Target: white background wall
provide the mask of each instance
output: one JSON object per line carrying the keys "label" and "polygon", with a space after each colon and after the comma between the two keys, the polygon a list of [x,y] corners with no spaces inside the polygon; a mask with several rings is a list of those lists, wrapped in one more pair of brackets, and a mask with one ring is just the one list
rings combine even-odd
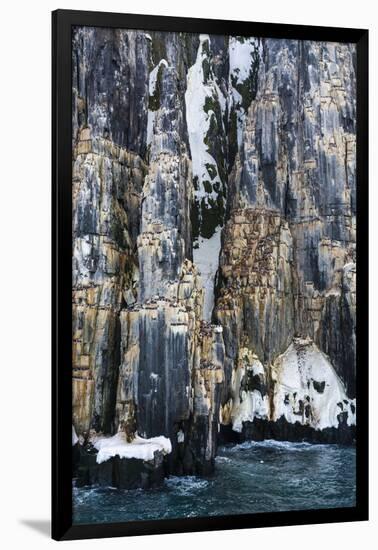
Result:
{"label": "white background wall", "polygon": [[[59,8],[122,12],[304,24],[370,28],[370,66],[371,90],[370,118],[371,124],[371,203],[371,279],[377,275],[374,248],[378,238],[377,207],[377,108],[377,19],[372,2],[341,0],[190,0],[141,0],[133,2],[111,0],[23,2],[8,0],[1,5],[0,54],[0,138],[1,142],[0,189],[0,293],[1,323],[0,434],[0,542],[3,548],[43,549],[54,544],[48,537],[48,520],[50,513],[50,90],[50,11]],[[205,533],[63,543],[66,547],[99,548],[146,548],[153,543],[155,548],[200,547],[224,548],[228,547],[277,548],[301,547],[307,550],[323,548],[357,549],[363,546],[370,547],[377,534],[377,498],[373,493],[370,523],[313,526]],[[371,354],[371,376],[370,389],[373,415],[370,432],[377,431],[377,399],[373,404],[374,390],[377,386],[375,355]],[[376,337],[377,285],[371,285],[371,333],[372,349]],[[371,485],[377,487],[377,436],[371,439],[372,456]]]}

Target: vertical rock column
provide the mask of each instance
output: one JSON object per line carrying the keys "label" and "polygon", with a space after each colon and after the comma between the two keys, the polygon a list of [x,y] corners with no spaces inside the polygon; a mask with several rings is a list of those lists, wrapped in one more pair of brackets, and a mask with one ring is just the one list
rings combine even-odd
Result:
{"label": "vertical rock column", "polygon": [[[115,429],[114,419],[117,387],[121,351],[120,346],[121,334],[120,311],[124,304],[133,299],[138,272],[134,252],[135,224],[135,208],[138,204],[146,168],[141,156],[144,148],[143,128],[147,122],[147,98],[148,72],[139,61],[146,56],[149,45],[143,33],[87,28],[78,28],[73,33],[73,297],[73,422],[78,434],[82,435],[93,429],[99,432],[112,433]],[[141,93],[137,98],[130,91],[130,81]]]}
{"label": "vertical rock column", "polygon": [[309,335],[330,358],[338,374],[345,384],[349,395],[355,397],[355,305],[352,297],[355,292],[353,272],[355,263],[356,202],[355,153],[355,102],[355,49],[354,45],[304,42],[300,54],[302,62],[300,85],[303,109],[301,130],[303,138],[303,145],[298,139],[293,150],[293,160],[296,164],[296,170],[292,172],[288,197],[288,212],[294,241],[297,274],[296,303],[296,332],[304,336]]}
{"label": "vertical rock column", "polygon": [[125,197],[126,191],[122,184],[131,176],[132,168],[119,167],[118,161],[92,152],[77,155],[74,165],[74,177],[77,177],[78,187],[75,191],[74,224],[73,277],[73,410],[75,426],[80,434],[92,427],[98,431],[111,431],[114,411],[115,397],[120,359],[120,333],[119,312],[122,305],[124,288],[131,287],[135,271],[127,229],[128,222],[126,213],[119,205],[117,196]]}
{"label": "vertical rock column", "polygon": [[[164,435],[171,439],[173,449],[167,460],[169,471],[177,473],[202,473],[210,471],[214,465],[220,401],[220,388],[223,382],[223,346],[221,332],[208,325],[205,333],[201,331],[203,312],[203,296],[202,283],[196,268],[188,257],[192,257],[192,233],[190,219],[190,211],[194,197],[193,192],[191,165],[185,137],[186,133],[184,95],[178,79],[183,52],[170,52],[169,62],[161,58],[150,74],[150,96],[149,131],[149,169],[143,189],[140,233],[138,237],[139,280],[138,301],[122,314],[122,347],[124,354],[118,389],[117,419],[120,424],[130,426],[130,414],[134,414],[136,431],[145,438]],[[133,413],[127,404],[130,391],[134,396],[135,409]]]}
{"label": "vertical rock column", "polygon": [[[191,167],[185,144],[181,137],[183,130],[182,102],[177,85],[177,73],[175,68],[162,59],[152,93],[156,92],[151,140],[149,147],[149,170],[145,180],[142,199],[140,233],[138,237],[139,282],[138,301],[122,314],[122,345],[124,356],[119,383],[118,396],[119,422],[127,422],[128,408],[122,409],[122,401],[128,401],[131,371],[133,383],[132,393],[135,401],[135,428],[142,437],[151,437],[163,434],[175,441],[179,423],[189,419],[190,413],[192,358],[191,343],[195,329],[195,309],[201,306],[201,293],[195,286],[196,276],[189,262],[185,262],[185,249],[190,236]],[[194,303],[191,308],[186,307],[190,300]],[[180,289],[185,280],[186,291]]]}

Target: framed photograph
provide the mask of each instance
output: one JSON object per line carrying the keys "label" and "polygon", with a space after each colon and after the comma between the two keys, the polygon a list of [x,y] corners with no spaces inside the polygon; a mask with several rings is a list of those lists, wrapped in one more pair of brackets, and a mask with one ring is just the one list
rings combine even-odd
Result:
{"label": "framed photograph", "polygon": [[367,30],[57,10],[53,14],[52,90],[53,204],[53,460],[52,499],[53,539],[68,539],[364,520],[368,519],[368,34]]}

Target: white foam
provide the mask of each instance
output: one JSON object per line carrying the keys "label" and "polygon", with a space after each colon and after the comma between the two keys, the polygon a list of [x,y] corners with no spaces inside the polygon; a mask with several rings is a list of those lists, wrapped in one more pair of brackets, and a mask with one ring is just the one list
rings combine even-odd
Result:
{"label": "white foam", "polygon": [[220,451],[232,454],[241,451],[255,450],[262,449],[274,449],[278,451],[286,451],[293,452],[310,451],[314,449],[315,447],[320,446],[324,447],[326,444],[317,444],[305,442],[291,442],[287,441],[271,440],[267,439],[262,441],[255,441],[249,440],[239,444],[234,445],[231,447],[226,447],[220,448]]}
{"label": "white foam", "polygon": [[209,484],[209,480],[199,478],[195,476],[172,476],[165,480],[165,485],[170,489],[184,496],[188,496],[192,494],[196,494],[197,492],[207,488]]}

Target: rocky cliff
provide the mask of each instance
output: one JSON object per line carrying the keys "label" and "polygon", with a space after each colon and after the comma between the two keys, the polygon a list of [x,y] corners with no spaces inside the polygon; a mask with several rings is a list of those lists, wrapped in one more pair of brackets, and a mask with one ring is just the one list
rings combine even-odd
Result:
{"label": "rocky cliff", "polygon": [[355,423],[355,47],[342,44],[77,27],[73,34],[73,442],[79,457],[79,477],[82,483],[97,482],[122,486],[147,486],[157,484],[165,474],[205,474],[212,471],[219,438],[277,438],[351,442]]}

